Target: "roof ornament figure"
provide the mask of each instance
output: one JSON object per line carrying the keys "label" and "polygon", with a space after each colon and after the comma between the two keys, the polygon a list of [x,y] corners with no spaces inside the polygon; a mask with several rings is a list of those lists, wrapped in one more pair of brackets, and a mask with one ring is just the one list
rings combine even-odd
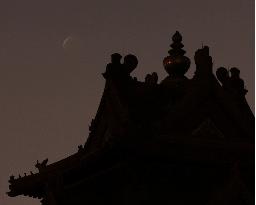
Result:
{"label": "roof ornament figure", "polygon": [[11,184],[15,179],[14,175],[11,175],[9,181]]}
{"label": "roof ornament figure", "polygon": [[235,93],[240,96],[244,96],[248,91],[246,90],[244,86],[244,82],[240,77],[240,70],[238,68],[234,67],[233,66],[230,70],[230,75],[231,73],[230,80],[230,87],[233,89],[234,93]]}
{"label": "roof ornament figure", "polygon": [[122,66],[120,61],[121,61],[122,56],[118,53],[113,53],[111,56],[111,63],[107,64],[106,71],[103,75],[104,78],[108,78],[110,76],[115,76],[119,74],[120,73],[120,69]]}
{"label": "roof ornament figure", "polygon": [[187,52],[181,48],[185,47],[184,46],[181,41],[182,41],[182,37],[180,33],[177,31],[176,31],[172,38],[173,42],[170,46],[172,48],[168,51],[169,55],[170,56],[165,57],[163,61],[164,68],[171,77],[178,78],[183,77],[184,75],[188,70],[190,66],[190,59],[183,55]]}
{"label": "roof ornament figure", "polygon": [[48,161],[48,158],[47,158],[40,163],[39,163],[37,159],[37,164],[36,162],[35,166],[39,171],[39,172],[43,170],[46,166]]}
{"label": "roof ornament figure", "polygon": [[158,76],[156,72],[151,73],[153,74],[147,74],[145,78],[145,83],[149,85],[156,85],[158,81]]}
{"label": "roof ornament figure", "polygon": [[208,46],[204,46],[200,49],[199,49],[195,52],[194,59],[196,66],[195,77],[203,79],[207,79],[207,82],[209,78],[207,78],[213,74],[212,72],[213,64],[212,58],[209,53],[209,48]]}
{"label": "roof ornament figure", "polygon": [[138,60],[136,56],[131,54],[126,55],[123,60],[123,65],[121,62],[122,57],[119,53],[115,53],[111,55],[111,63],[107,64],[106,71],[103,75],[104,78],[107,78],[111,76],[112,78],[117,79],[125,77],[130,76],[130,73],[136,68],[138,64]]}
{"label": "roof ornament figure", "polygon": [[78,152],[82,152],[84,148],[83,147],[82,145],[78,145]]}
{"label": "roof ornament figure", "polygon": [[[221,83],[223,88],[231,93],[235,96],[240,97],[244,97],[245,95],[248,91],[245,89],[244,82],[240,77],[240,71],[238,68],[234,67],[232,67],[229,71],[225,68],[223,67],[221,67],[217,69],[216,74],[217,78]],[[229,74],[230,72],[230,76]]]}
{"label": "roof ornament figure", "polygon": [[138,64],[138,60],[136,56],[131,54],[129,54],[125,56],[124,59],[124,68],[127,75],[131,75],[129,74],[136,68]]}
{"label": "roof ornament figure", "polygon": [[219,67],[216,72],[217,79],[221,82],[222,86],[224,89],[228,89],[229,77],[229,73],[227,69],[223,67]]}

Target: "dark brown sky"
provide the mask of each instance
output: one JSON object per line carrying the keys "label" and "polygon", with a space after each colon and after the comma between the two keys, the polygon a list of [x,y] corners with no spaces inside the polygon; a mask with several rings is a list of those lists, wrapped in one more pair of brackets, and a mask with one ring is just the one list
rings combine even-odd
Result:
{"label": "dark brown sky", "polygon": [[[35,170],[33,167],[36,160],[42,160],[48,157],[50,163],[65,157],[77,151],[77,145],[84,144],[88,134],[88,125],[96,112],[103,89],[104,81],[101,75],[112,52],[119,52],[124,55],[130,53],[137,55],[139,60],[139,65],[134,74],[142,81],[145,75],[154,71],[158,73],[161,79],[167,75],[162,66],[162,60],[167,54],[168,48],[172,34],[178,29],[182,34],[187,56],[192,58],[196,49],[200,48],[202,44],[210,46],[210,52],[214,61],[214,69],[220,66],[230,67],[235,66],[241,69],[241,74],[249,91],[247,98],[250,105],[254,110],[254,0],[186,0],[162,0],[152,1],[148,0],[102,1],[71,0],[67,1],[41,0],[2,0],[0,6],[0,91],[1,95],[0,106],[0,134],[1,138],[0,147],[1,152],[0,159],[1,164],[0,175],[0,204],[11,205],[37,205],[39,201],[21,197],[9,198],[4,194],[8,189],[8,177],[12,174],[16,175]],[[70,39],[64,49],[62,43],[69,35]],[[194,72],[194,63],[192,63],[190,74]]]}

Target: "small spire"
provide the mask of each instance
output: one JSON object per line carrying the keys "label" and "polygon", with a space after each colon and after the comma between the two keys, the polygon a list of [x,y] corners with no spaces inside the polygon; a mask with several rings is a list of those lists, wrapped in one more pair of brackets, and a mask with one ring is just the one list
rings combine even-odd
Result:
{"label": "small spire", "polygon": [[182,37],[180,33],[177,30],[174,35],[172,37],[173,43],[169,46],[173,49],[171,49],[167,52],[171,55],[169,56],[177,56],[181,55],[181,56],[185,54],[187,52],[182,49],[185,46],[180,42],[182,41]]}
{"label": "small spire", "polygon": [[181,42],[182,40],[182,35],[178,32],[180,31],[176,31],[172,38],[173,41],[176,42]]}
{"label": "small spire", "polygon": [[181,41],[182,41],[182,37],[180,33],[177,30],[174,35],[172,37],[173,43],[169,46],[172,48],[168,51],[169,55],[164,58],[163,63],[165,69],[169,75],[175,78],[183,78],[185,73],[186,73],[189,68],[190,64],[190,61],[188,57],[187,57],[183,55],[187,52],[181,48],[185,47],[184,46]]}

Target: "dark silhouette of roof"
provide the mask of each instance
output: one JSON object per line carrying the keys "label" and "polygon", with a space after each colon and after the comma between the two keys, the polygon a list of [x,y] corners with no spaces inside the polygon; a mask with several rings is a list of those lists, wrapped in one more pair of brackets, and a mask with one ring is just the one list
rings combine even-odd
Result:
{"label": "dark silhouette of roof", "polygon": [[[135,69],[138,63],[136,56],[130,54],[124,57],[124,64],[120,62],[122,56],[116,53],[112,55],[112,61],[106,66],[106,71],[103,75],[106,80],[105,87],[97,113],[89,128],[90,134],[84,146],[80,145],[78,152],[60,161],[47,165],[47,160],[41,163],[37,162],[38,173],[18,178],[10,177],[10,187],[9,196],[26,195],[39,198],[45,198],[47,190],[46,184],[50,186],[52,180],[62,176],[62,186],[72,186],[76,183],[84,183],[88,179],[95,179],[102,170],[112,170],[124,160],[133,158],[137,160],[146,156],[150,159],[155,159],[179,161],[189,161],[193,163],[233,164],[239,162],[252,163],[254,150],[254,117],[245,99],[246,90],[243,81],[237,73],[238,68],[230,70],[231,76],[226,68],[218,68],[217,73],[218,80],[212,70],[212,59],[209,53],[209,47],[205,46],[195,52],[194,58],[196,66],[196,71],[192,79],[188,79],[185,74],[189,67],[190,61],[184,54],[181,34],[177,31],[173,37],[173,44],[168,56],[164,59],[164,66],[169,75],[159,84],[156,72],[146,75],[145,82],[141,82],[129,75]],[[235,76],[231,77],[233,71]],[[240,174],[235,174],[235,178]],[[222,204],[217,202],[214,204]]]}

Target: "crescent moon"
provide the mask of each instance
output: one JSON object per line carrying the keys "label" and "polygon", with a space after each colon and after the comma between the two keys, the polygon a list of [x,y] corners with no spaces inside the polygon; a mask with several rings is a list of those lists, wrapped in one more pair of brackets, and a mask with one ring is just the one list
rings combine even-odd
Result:
{"label": "crescent moon", "polygon": [[62,46],[65,50],[66,49],[68,45],[73,39],[71,36],[67,36],[69,37],[65,38],[62,44]]}

